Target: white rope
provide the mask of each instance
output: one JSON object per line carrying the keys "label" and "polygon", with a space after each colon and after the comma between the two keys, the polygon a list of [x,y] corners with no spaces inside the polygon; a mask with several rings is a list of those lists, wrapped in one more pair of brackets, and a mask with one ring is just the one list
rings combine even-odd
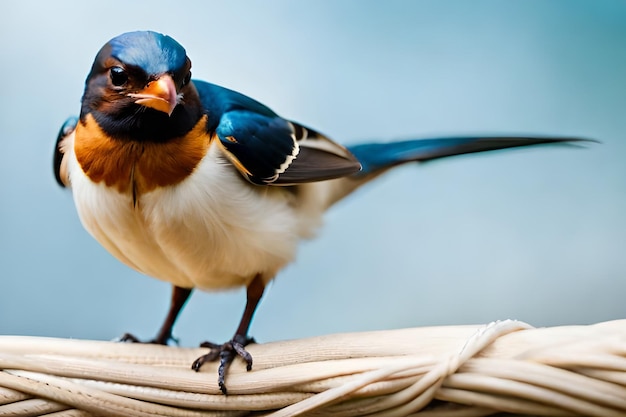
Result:
{"label": "white rope", "polygon": [[209,364],[196,374],[189,364],[206,350],[148,345],[14,336],[0,336],[0,416],[22,416],[44,415],[54,417],[119,416],[243,416],[255,412],[274,417],[302,415],[361,416],[421,416],[432,417],[485,416],[500,412],[531,415],[562,416],[626,416],[626,320],[609,322],[588,326],[569,326],[535,329],[524,323],[509,320],[482,326],[450,326],[332,335],[307,339],[251,345],[247,348],[255,359],[253,371],[246,373],[244,364],[236,359],[227,374],[228,396],[222,395],[216,382],[216,364]]}

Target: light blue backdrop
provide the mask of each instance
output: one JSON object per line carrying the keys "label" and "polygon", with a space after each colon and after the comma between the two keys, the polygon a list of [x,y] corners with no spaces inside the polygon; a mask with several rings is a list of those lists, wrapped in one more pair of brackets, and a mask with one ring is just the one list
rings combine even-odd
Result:
{"label": "light blue backdrop", "polygon": [[[84,80],[97,50],[111,37],[128,30],[151,29],[169,34],[185,46],[193,62],[194,76],[233,88],[259,99],[281,114],[321,130],[343,143],[472,133],[533,133],[579,135],[603,141],[581,149],[550,147],[456,158],[420,166],[406,166],[369,185],[330,211],[316,240],[302,244],[297,261],[279,275],[261,304],[251,332],[260,342],[328,333],[442,324],[478,323],[514,317],[538,326],[593,322],[626,317],[626,3],[622,1],[255,1],[35,2],[22,0],[2,3],[0,13],[0,146],[0,333],[108,339],[127,331],[150,338],[164,317],[169,297],[169,285],[137,274],[114,259],[81,228],[69,191],[59,190],[52,177],[51,158],[56,131],[67,115],[78,113]],[[187,347],[206,339],[222,341],[233,333],[244,304],[243,291],[225,294],[195,294],[181,317],[176,332]]]}

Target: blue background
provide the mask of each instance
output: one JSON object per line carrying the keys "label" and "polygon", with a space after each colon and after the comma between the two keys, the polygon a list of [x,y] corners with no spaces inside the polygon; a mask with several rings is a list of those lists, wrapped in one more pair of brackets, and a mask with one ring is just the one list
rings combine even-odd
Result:
{"label": "blue background", "polygon": [[[140,275],[115,260],[81,228],[70,193],[55,186],[51,166],[53,143],[58,129],[67,116],[77,113],[85,79],[97,50],[111,37],[129,30],[150,29],[169,34],[185,46],[193,64],[194,76],[244,92],[289,118],[311,126],[344,143],[474,133],[577,135],[601,140],[584,148],[548,147],[454,158],[420,166],[404,166],[362,189],[330,211],[317,239],[301,244],[298,260],[283,271],[268,289],[250,333],[263,341],[330,333],[442,324],[479,323],[514,317],[538,326],[594,322],[625,317],[626,267],[626,1],[343,1],[119,2],[20,1],[2,2],[0,17],[0,146],[0,333],[110,339],[126,331],[150,338],[162,321],[169,299],[169,285]],[[244,291],[221,294],[196,293],[190,301],[175,331],[184,345],[193,346],[204,339],[223,341],[233,333],[244,305]]]}

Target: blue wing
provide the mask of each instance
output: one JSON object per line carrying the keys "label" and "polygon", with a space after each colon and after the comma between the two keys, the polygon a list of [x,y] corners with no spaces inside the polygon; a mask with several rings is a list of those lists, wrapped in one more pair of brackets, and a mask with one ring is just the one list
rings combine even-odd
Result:
{"label": "blue wing", "polygon": [[261,103],[234,91],[209,83],[193,80],[205,111],[209,117],[208,128],[216,133],[222,150],[231,163],[252,183],[263,185],[285,185],[324,180],[348,175],[360,171],[360,163],[347,149],[315,131],[296,123],[282,118]]}
{"label": "blue wing", "polygon": [[517,147],[554,143],[571,143],[585,141],[585,139],[562,137],[498,136],[489,137],[473,136],[409,140],[389,143],[370,143],[352,146],[347,149],[315,131],[293,122],[284,119],[262,104],[237,92],[204,82],[194,81],[204,108],[209,117],[209,128],[216,133],[225,155],[251,183],[267,185],[286,185],[337,178],[357,173],[363,177],[397,165],[413,161],[422,162],[457,155]]}

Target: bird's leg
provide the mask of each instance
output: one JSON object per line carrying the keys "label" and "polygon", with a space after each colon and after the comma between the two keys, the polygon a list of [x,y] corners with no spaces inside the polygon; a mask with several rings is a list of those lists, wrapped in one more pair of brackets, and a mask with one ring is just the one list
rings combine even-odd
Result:
{"label": "bird's leg", "polygon": [[211,349],[209,353],[196,359],[192,365],[193,370],[198,371],[205,362],[213,361],[219,358],[220,362],[218,370],[218,382],[221,392],[226,395],[227,391],[225,383],[225,374],[229,366],[237,355],[246,361],[246,367],[247,371],[251,370],[253,361],[252,356],[246,351],[245,346],[256,341],[252,338],[248,337],[248,331],[255,311],[264,291],[265,286],[260,274],[257,274],[251,283],[247,286],[247,300],[245,309],[239,325],[232,339],[224,344],[220,345],[209,342],[202,343],[200,347],[207,347]]}
{"label": "bird's leg", "polygon": [[[160,329],[155,338],[144,343],[167,345],[168,341],[172,340],[177,343],[179,342],[172,336],[172,329],[179,314],[193,290],[191,289],[173,286],[169,311]],[[129,333],[126,333],[120,337],[120,341],[125,342],[143,343],[133,335]]]}

